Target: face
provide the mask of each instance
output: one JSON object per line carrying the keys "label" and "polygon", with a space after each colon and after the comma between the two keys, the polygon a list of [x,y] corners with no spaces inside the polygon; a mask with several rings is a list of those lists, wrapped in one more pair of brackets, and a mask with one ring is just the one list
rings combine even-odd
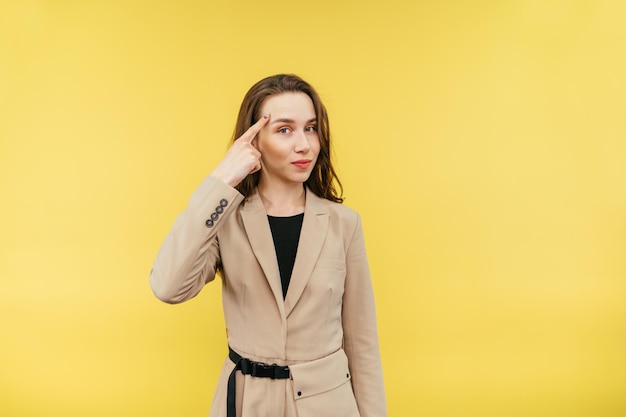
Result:
{"label": "face", "polygon": [[267,184],[279,184],[283,185],[302,184],[308,179],[315,164],[320,150],[320,143],[317,128],[317,121],[313,103],[309,96],[303,93],[284,93],[268,97],[262,104],[260,115],[270,114],[270,120],[262,129],[255,140],[255,144],[261,155],[261,162],[260,181]]}

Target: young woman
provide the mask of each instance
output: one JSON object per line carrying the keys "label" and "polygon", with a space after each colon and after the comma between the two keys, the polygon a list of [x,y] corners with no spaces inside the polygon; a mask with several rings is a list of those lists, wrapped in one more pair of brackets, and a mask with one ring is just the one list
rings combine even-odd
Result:
{"label": "young woman", "polygon": [[165,303],[180,303],[193,297],[220,272],[222,278],[223,304],[230,355],[224,364],[210,413],[212,417],[292,416],[307,417],[371,417],[387,416],[373,294],[360,218],[356,212],[344,206],[334,184],[340,185],[331,163],[329,122],[325,107],[311,85],[295,75],[277,75],[260,80],[246,94],[239,113],[233,143],[223,159],[192,195],[186,210],[180,214],[162,245],[151,271],[150,281],[154,294]]}

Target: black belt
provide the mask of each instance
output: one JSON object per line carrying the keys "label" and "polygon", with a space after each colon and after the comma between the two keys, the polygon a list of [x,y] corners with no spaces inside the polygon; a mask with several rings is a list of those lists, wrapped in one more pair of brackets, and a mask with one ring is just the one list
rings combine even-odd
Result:
{"label": "black belt", "polygon": [[227,404],[227,417],[236,417],[236,383],[235,376],[237,369],[245,375],[251,375],[255,377],[277,379],[286,379],[290,378],[289,366],[280,366],[275,364],[269,365],[265,363],[252,361],[246,358],[243,358],[229,346],[229,359],[236,364],[230,375],[228,381]]}

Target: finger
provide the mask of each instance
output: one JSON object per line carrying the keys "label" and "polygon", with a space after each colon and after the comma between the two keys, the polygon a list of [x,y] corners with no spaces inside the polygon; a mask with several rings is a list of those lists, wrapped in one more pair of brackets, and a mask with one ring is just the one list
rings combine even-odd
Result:
{"label": "finger", "polygon": [[260,163],[258,164],[254,167],[250,173],[251,174],[255,173],[256,172],[261,170],[261,165]]}
{"label": "finger", "polygon": [[260,161],[261,155],[261,154],[254,146],[252,154],[256,159],[258,161]]}
{"label": "finger", "polygon": [[240,139],[249,143],[251,143],[259,132],[268,121],[271,115],[267,114],[261,118],[253,125],[242,135]]}

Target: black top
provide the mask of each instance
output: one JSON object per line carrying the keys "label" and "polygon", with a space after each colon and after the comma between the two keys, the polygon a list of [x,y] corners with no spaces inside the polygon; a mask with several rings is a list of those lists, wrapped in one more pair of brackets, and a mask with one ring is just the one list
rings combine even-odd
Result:
{"label": "black top", "polygon": [[294,264],[297,251],[299,238],[303,220],[304,212],[295,216],[281,217],[268,216],[269,223],[275,247],[282,286],[283,298],[285,298],[289,284]]}

